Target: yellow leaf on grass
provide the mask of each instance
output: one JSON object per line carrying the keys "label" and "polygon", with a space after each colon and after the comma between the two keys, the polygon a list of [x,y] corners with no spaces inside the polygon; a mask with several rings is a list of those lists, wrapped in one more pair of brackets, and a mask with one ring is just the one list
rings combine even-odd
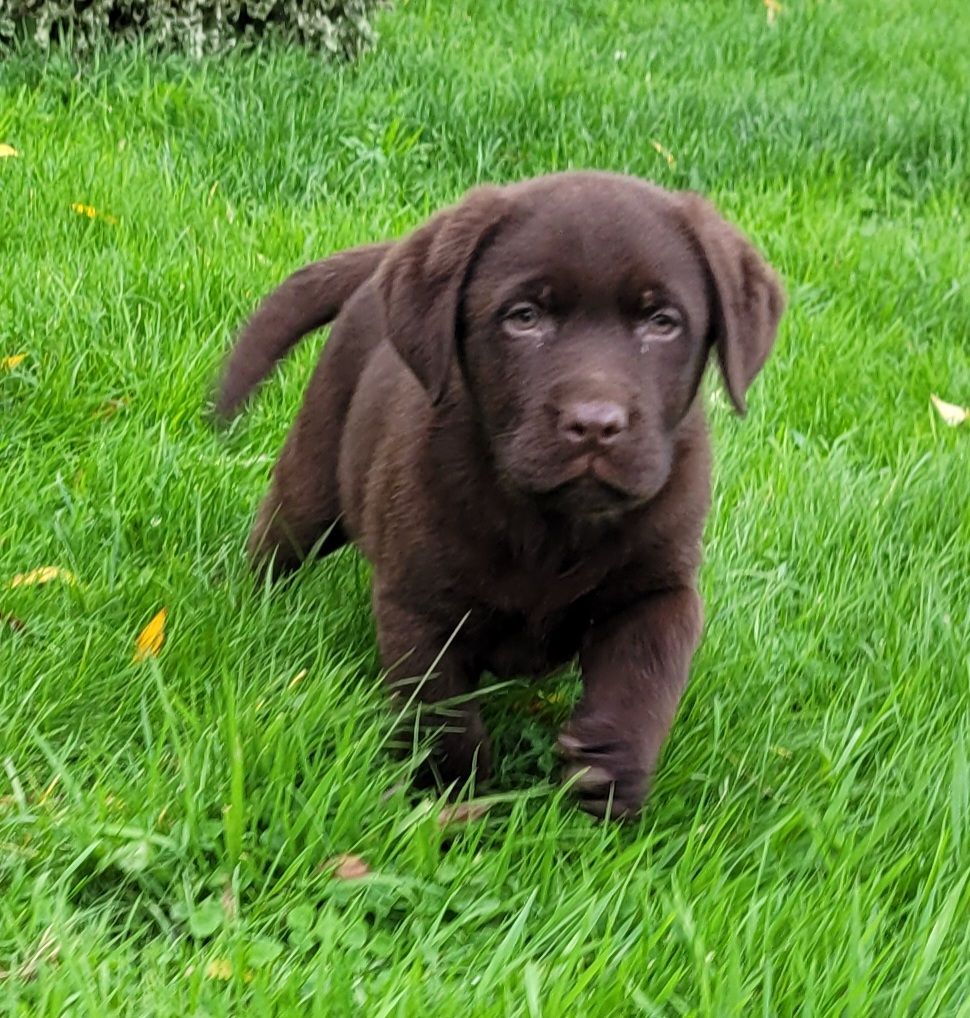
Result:
{"label": "yellow leaf on grass", "polygon": [[777,0],[763,0],[764,6],[766,10],[766,17],[769,24],[774,24],[778,15],[783,9],[782,4]]}
{"label": "yellow leaf on grass", "polygon": [[5,143],[0,143],[0,158],[18,157],[20,154],[15,148]]}
{"label": "yellow leaf on grass", "polygon": [[69,585],[74,585],[78,582],[76,576],[68,570],[52,566],[45,566],[22,574],[18,574],[7,584],[11,588],[26,586],[43,585],[59,579]]}
{"label": "yellow leaf on grass", "polygon": [[206,976],[210,979],[216,979],[225,981],[230,979],[232,975],[232,962],[228,959],[213,959],[206,967]]}
{"label": "yellow leaf on grass", "polygon": [[84,203],[75,202],[71,204],[71,210],[77,214],[91,219],[100,218],[106,222],[113,225],[117,223],[117,219],[113,216],[100,212],[92,206]]}
{"label": "yellow leaf on grass", "polygon": [[672,169],[676,167],[676,159],[670,150],[665,147],[657,139],[651,139],[651,145],[665,160],[670,168]]}
{"label": "yellow leaf on grass", "polygon": [[944,401],[932,393],[930,399],[940,416],[947,425],[954,427],[966,422],[970,417],[970,410],[958,405],[952,404]]}
{"label": "yellow leaf on grass", "polygon": [[[221,958],[216,958],[209,962],[205,970],[206,977],[213,980],[226,981],[230,980],[233,975],[233,967],[232,963],[229,959]],[[251,982],[253,978],[253,972],[247,969],[243,974],[243,978],[244,982]]]}
{"label": "yellow leaf on grass", "polygon": [[303,669],[298,672],[288,684],[287,689],[289,691],[293,690],[306,676],[308,674],[307,669]]}
{"label": "yellow leaf on grass", "polygon": [[137,637],[134,658],[135,662],[144,660],[149,657],[157,656],[164,642],[165,636],[165,626],[168,613],[168,608],[162,608],[150,621]]}
{"label": "yellow leaf on grass", "polygon": [[570,703],[570,698],[566,690],[559,689],[551,692],[538,692],[533,700],[526,705],[527,711],[531,714],[556,713],[561,710]]}
{"label": "yellow leaf on grass", "polygon": [[25,360],[27,355],[26,352],[9,356],[0,359],[0,368],[6,371],[12,370]]}

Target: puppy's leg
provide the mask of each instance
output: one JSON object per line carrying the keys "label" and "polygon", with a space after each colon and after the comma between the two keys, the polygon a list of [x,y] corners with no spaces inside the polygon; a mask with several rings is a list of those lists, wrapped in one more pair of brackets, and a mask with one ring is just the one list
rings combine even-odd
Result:
{"label": "puppy's leg", "polygon": [[345,418],[361,372],[379,337],[361,334],[351,325],[337,321],[305,392],[303,402],[274,469],[271,487],[262,504],[248,541],[248,552],[254,568],[261,572],[270,570],[275,578],[294,570],[314,551],[322,557],[347,543],[347,536],[342,527],[338,479],[338,462]]}
{"label": "puppy's leg", "polygon": [[595,815],[630,816],[638,811],[646,795],[662,745],[669,732],[687,681],[690,661],[701,634],[703,618],[701,599],[694,589],[684,588],[645,597],[608,621],[594,627],[587,636],[580,657],[585,691],[576,712],[560,737],[559,745],[567,760],[567,777],[578,775],[575,787],[584,808]]}
{"label": "puppy's leg", "polygon": [[275,579],[295,570],[312,553],[322,556],[338,549],[348,541],[340,522],[341,513],[337,479],[337,465],[339,426],[331,426],[318,406],[307,400],[301,410],[274,468],[271,486],[260,507],[247,544],[248,555],[254,570],[261,574],[269,571]]}
{"label": "puppy's leg", "polygon": [[473,775],[480,784],[488,779],[491,766],[490,741],[476,702],[472,699],[477,677],[461,652],[461,633],[447,633],[386,595],[379,593],[375,584],[374,604],[382,663],[396,704],[414,703],[418,708],[421,734],[433,738],[431,756],[418,772],[417,783],[424,787],[438,786],[458,792]]}
{"label": "puppy's leg", "polygon": [[261,505],[248,540],[247,551],[253,568],[260,573],[269,571],[275,579],[295,571],[310,553],[322,556],[338,549],[348,541],[339,521],[340,512],[336,480],[336,466],[331,470],[314,455],[312,448],[294,431],[288,439],[274,469],[271,486]]}

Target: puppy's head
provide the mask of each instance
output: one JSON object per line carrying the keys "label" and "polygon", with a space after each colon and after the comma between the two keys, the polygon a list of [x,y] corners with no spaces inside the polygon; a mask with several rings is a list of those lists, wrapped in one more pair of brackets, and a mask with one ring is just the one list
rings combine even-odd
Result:
{"label": "puppy's head", "polygon": [[671,193],[630,177],[597,173],[567,173],[500,188],[480,188],[411,235],[384,262],[380,282],[389,337],[435,403],[450,391],[473,402],[503,483],[563,513],[596,516],[619,514],[654,497],[664,486],[672,466],[678,428],[693,403],[709,353],[713,348],[733,404],[744,413],[746,390],[768,356],[783,307],[783,295],[775,277],[749,242],[697,195]]}

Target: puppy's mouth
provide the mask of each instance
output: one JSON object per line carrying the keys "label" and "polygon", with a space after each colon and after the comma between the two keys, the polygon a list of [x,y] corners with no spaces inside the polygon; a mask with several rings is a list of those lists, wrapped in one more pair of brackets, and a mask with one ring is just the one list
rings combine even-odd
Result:
{"label": "puppy's mouth", "polygon": [[560,476],[555,484],[536,493],[542,505],[572,514],[594,517],[616,515],[628,511],[644,501],[640,494],[629,489],[616,474],[606,459],[587,454],[573,462],[564,476]]}
{"label": "puppy's mouth", "polygon": [[651,448],[577,451],[571,456],[562,456],[562,449],[544,448],[527,434],[520,441],[524,449],[515,442],[498,446],[495,464],[500,482],[512,495],[532,501],[540,510],[563,516],[603,520],[616,519],[643,506],[655,497],[665,484],[669,473],[669,458],[660,450]]}

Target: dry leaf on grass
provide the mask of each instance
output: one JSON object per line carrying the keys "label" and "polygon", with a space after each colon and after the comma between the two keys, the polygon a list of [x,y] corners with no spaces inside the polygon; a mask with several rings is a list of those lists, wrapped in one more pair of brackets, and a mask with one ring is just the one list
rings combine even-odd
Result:
{"label": "dry leaf on grass", "polygon": [[60,952],[60,946],[53,935],[52,928],[48,927],[43,933],[37,946],[29,957],[16,968],[8,970],[0,969],[0,981],[8,979],[16,979],[22,982],[27,982],[32,980],[36,977],[41,966],[46,963],[52,963],[56,960]]}
{"label": "dry leaf on grass", "polygon": [[14,147],[6,143],[0,143],[0,158],[18,157],[20,154]]}
{"label": "dry leaf on grass", "polygon": [[371,872],[367,863],[360,856],[345,854],[328,859],[320,869],[332,871],[332,877],[343,880],[354,880],[363,878]]}
{"label": "dry leaf on grass", "polygon": [[438,827],[443,828],[457,824],[465,824],[473,822],[483,817],[491,807],[491,803],[475,800],[447,807],[441,811],[438,817]]}
{"label": "dry leaf on grass", "polygon": [[129,401],[127,397],[122,397],[115,399],[108,399],[93,411],[92,416],[101,419],[106,419],[112,416],[116,413],[127,408]]}
{"label": "dry leaf on grass", "polygon": [[665,160],[670,168],[672,169],[676,167],[676,159],[670,150],[665,147],[657,139],[651,139],[651,145]]}
{"label": "dry leaf on grass", "polygon": [[14,615],[4,611],[0,611],[0,623],[15,631],[24,631],[27,625],[20,619]]}
{"label": "dry leaf on grass", "polygon": [[168,612],[168,608],[162,608],[150,621],[138,635],[133,660],[137,662],[147,658],[157,656],[165,640],[165,628]]}
{"label": "dry leaf on grass", "polygon": [[970,417],[970,410],[958,405],[949,403],[944,401],[934,394],[931,394],[931,400],[938,413],[945,423],[951,427],[955,427],[967,421]]}
{"label": "dry leaf on grass", "polygon": [[26,359],[27,353],[20,353],[14,355],[6,356],[0,359],[0,368],[5,371],[11,371]]}
{"label": "dry leaf on grass", "polygon": [[220,899],[220,903],[227,921],[231,923],[237,918],[238,912],[238,905],[232,884],[228,882],[224,888]]}
{"label": "dry leaf on grass", "polygon": [[23,586],[32,586],[46,584],[59,579],[69,585],[74,585],[78,582],[76,576],[70,571],[55,566],[45,566],[14,576],[7,586],[12,589]]}

